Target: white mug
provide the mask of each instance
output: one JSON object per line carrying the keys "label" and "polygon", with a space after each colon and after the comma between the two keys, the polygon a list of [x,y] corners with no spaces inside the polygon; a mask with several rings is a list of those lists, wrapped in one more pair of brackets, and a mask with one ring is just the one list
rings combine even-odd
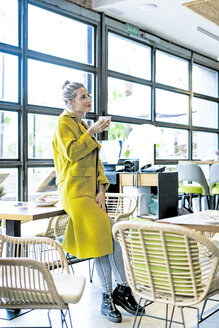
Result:
{"label": "white mug", "polygon": [[[99,116],[99,118],[105,120],[106,121],[110,121],[111,123],[111,116]],[[108,131],[109,130],[109,126],[107,127],[102,131]]]}

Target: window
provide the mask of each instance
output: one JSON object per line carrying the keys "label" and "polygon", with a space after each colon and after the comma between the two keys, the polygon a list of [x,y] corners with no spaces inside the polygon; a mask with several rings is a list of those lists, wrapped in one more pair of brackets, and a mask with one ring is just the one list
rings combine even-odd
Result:
{"label": "window", "polygon": [[122,145],[121,159],[122,158],[139,159],[139,165],[142,166],[148,163],[153,163],[154,159],[154,144],[160,142],[160,133],[159,129],[152,125],[148,124],[127,124],[116,122],[111,122],[108,137],[109,140],[121,140],[123,144]]}
{"label": "window", "polygon": [[188,72],[188,61],[172,55],[156,50],[156,82],[172,86],[178,88],[188,90],[189,83]]}
{"label": "window", "polygon": [[[55,56],[88,64],[93,64],[93,27],[76,21],[58,14],[39,8],[35,6],[29,5],[28,8],[28,45],[29,49]],[[39,22],[39,17],[40,19],[40,25]]]}
{"label": "window", "polygon": [[18,45],[18,0],[9,0],[11,1],[5,0],[1,0],[0,3],[0,42],[5,43],[16,46]]}
{"label": "window", "polygon": [[83,83],[88,89],[89,93],[93,94],[93,75],[85,72],[56,65],[50,64],[44,62],[33,60],[28,60],[28,79],[29,83],[28,92],[28,103],[31,104],[45,106],[56,107],[63,108],[64,104],[62,97],[62,90],[61,88],[65,80],[70,80],[74,79],[74,81]]}
{"label": "window", "polygon": [[18,102],[18,57],[16,56],[0,52],[0,101],[3,101]]}
{"label": "window", "polygon": [[0,186],[1,184],[4,188],[4,191],[5,195],[0,199],[2,200],[11,200],[9,201],[17,200],[18,183],[18,174],[17,169],[7,168],[0,168]]}
{"label": "window", "polygon": [[151,88],[147,86],[143,85],[113,78],[108,78],[108,113],[114,115],[143,118],[147,119],[151,119]]}
{"label": "window", "polygon": [[182,124],[188,124],[189,100],[189,96],[181,94],[163,90],[159,89],[156,89],[156,120],[159,121],[175,123]]}
{"label": "window", "polygon": [[50,168],[51,167],[47,168],[29,168],[28,171],[28,199],[29,201],[37,199],[42,193],[53,192],[57,191],[56,180],[56,176],[54,167]]}
{"label": "window", "polygon": [[52,145],[52,141],[53,133],[57,119],[56,116],[47,115],[43,115],[29,114],[28,117],[28,157],[33,159],[40,158],[53,158]]}
{"label": "window", "polygon": [[218,128],[218,104],[215,102],[195,97],[193,98],[192,111],[192,124],[196,126],[199,126],[211,128]]}
{"label": "window", "polygon": [[159,138],[160,138],[159,142],[156,142],[156,159],[169,159],[167,160],[174,159],[187,159],[188,157],[188,131],[186,130],[168,128],[164,128],[160,127],[159,130]]}
{"label": "window", "polygon": [[216,133],[212,133],[195,131],[193,133],[193,140],[192,144],[193,148],[193,152],[192,153],[193,159],[207,160],[211,160],[216,158],[216,150],[218,150],[218,134]]}
{"label": "window", "polygon": [[5,111],[1,111],[0,109],[0,159],[7,159],[17,158],[18,156],[18,114],[15,112]]}
{"label": "window", "polygon": [[150,48],[139,43],[121,37],[110,33],[108,35],[108,69],[120,72],[126,74],[138,77],[149,80],[151,79],[151,52]]}
{"label": "window", "polygon": [[218,72],[214,70],[195,64],[193,66],[193,88],[194,92],[214,97],[218,97]]}

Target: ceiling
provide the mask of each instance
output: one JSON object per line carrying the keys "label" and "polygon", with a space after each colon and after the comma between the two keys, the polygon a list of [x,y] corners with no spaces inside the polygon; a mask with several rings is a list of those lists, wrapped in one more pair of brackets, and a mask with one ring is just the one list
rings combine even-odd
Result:
{"label": "ceiling", "polygon": [[[219,0],[199,0],[199,2],[205,3],[216,18],[216,23],[210,20],[205,18],[199,14],[183,5],[183,3],[192,2],[188,0],[92,0],[92,5],[93,9],[105,13],[106,15],[136,26],[148,32],[179,45],[219,61],[219,23],[218,19],[219,11]],[[210,7],[211,3],[215,3],[213,9]],[[148,5],[152,5],[148,9]]]}

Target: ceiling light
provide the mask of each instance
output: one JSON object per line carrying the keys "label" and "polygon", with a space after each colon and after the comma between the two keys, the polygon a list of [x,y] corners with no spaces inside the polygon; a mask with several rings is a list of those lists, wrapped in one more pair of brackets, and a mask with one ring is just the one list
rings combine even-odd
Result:
{"label": "ceiling light", "polygon": [[214,40],[219,41],[219,36],[216,35],[198,26],[197,25],[197,30],[202,33],[213,39],[216,39]]}
{"label": "ceiling light", "polygon": [[142,9],[146,11],[153,10],[155,10],[157,7],[157,5],[153,3],[148,3],[150,4],[145,4],[140,7]]}

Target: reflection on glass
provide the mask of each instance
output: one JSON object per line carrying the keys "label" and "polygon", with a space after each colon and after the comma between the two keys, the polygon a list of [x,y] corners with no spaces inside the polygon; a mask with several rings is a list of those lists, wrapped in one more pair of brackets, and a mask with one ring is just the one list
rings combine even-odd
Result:
{"label": "reflection on glass", "polygon": [[193,133],[192,139],[193,137],[192,143],[193,151],[192,153],[193,159],[208,160],[212,160],[216,158],[216,153],[215,153],[218,149],[218,137],[217,133],[212,133],[195,131]]}
{"label": "reflection on glass", "polygon": [[17,158],[18,156],[18,115],[16,112],[2,111],[0,109],[0,158],[3,159],[7,159]]}
{"label": "reflection on glass", "polygon": [[196,126],[200,126],[212,128],[218,128],[218,105],[216,102],[210,101],[207,100],[194,97],[193,99],[192,110],[192,124]]}
{"label": "reflection on glass", "polygon": [[53,132],[55,128],[56,120],[57,122],[57,116],[32,114],[28,114],[28,157],[31,158],[40,158],[38,159],[44,158],[46,159],[53,158],[52,145]]}
{"label": "reflection on glass", "polygon": [[138,43],[116,35],[109,33],[108,36],[108,69],[120,72],[126,74],[146,79],[151,81],[151,51],[149,47],[142,45]]}
{"label": "reflection on glass", "polygon": [[28,45],[29,49],[55,56],[88,64],[93,64],[93,27],[63,16],[37,7],[29,4],[28,9],[29,18],[28,23]]}
{"label": "reflection on glass", "polygon": [[156,144],[156,159],[187,159],[188,157],[188,131],[186,130],[167,128],[160,128],[162,127],[158,128],[160,131],[160,139],[159,144],[157,141]]}
{"label": "reflection on glass", "polygon": [[153,165],[154,159],[154,144],[159,143],[162,137],[158,128],[152,125],[148,124],[141,124],[143,125],[136,124],[132,124],[112,122],[108,134],[108,140],[121,140],[123,144],[122,145],[122,150],[120,158],[139,159],[139,165],[142,166],[148,163],[152,163]]}
{"label": "reflection on glass", "polygon": [[0,52],[0,101],[3,101],[18,102],[18,57]]}
{"label": "reflection on glass", "polygon": [[134,83],[113,78],[108,78],[108,113],[110,114],[122,116],[135,117],[147,119],[151,119],[151,89],[150,87]]}
{"label": "reflection on glass", "polygon": [[18,174],[17,169],[8,168],[6,169],[1,169],[0,167],[0,186],[3,186],[5,195],[2,198],[1,196],[1,200],[11,200],[9,201],[17,200],[18,188],[18,183],[17,185],[18,179]]}
{"label": "reflection on glass", "polygon": [[204,94],[209,96],[218,97],[218,72],[214,70],[195,64],[193,66],[193,91],[197,93]]}
{"label": "reflection on glass", "polygon": [[179,88],[188,90],[189,74],[189,63],[188,61],[172,55],[156,50],[156,82],[168,85]]}
{"label": "reflection on glass", "polygon": [[159,89],[156,89],[156,120],[159,121],[175,123],[182,124],[188,124],[189,99],[189,97],[188,96],[177,93],[167,91]]}
{"label": "reflection on glass", "polygon": [[28,168],[28,201],[31,201],[36,199],[41,195],[44,193],[52,192],[56,192],[57,191],[56,180],[56,176],[55,169],[52,167],[48,168]]}
{"label": "reflection on glass", "polygon": [[33,60],[28,60],[28,79],[29,83],[28,90],[28,103],[31,104],[46,106],[63,108],[64,104],[62,97],[62,87],[63,83],[67,80],[83,83],[88,90],[89,93],[93,94],[93,75],[85,72],[64,67]]}
{"label": "reflection on glass", "polygon": [[0,42],[5,43],[16,46],[18,45],[18,0],[1,0],[0,3]]}

